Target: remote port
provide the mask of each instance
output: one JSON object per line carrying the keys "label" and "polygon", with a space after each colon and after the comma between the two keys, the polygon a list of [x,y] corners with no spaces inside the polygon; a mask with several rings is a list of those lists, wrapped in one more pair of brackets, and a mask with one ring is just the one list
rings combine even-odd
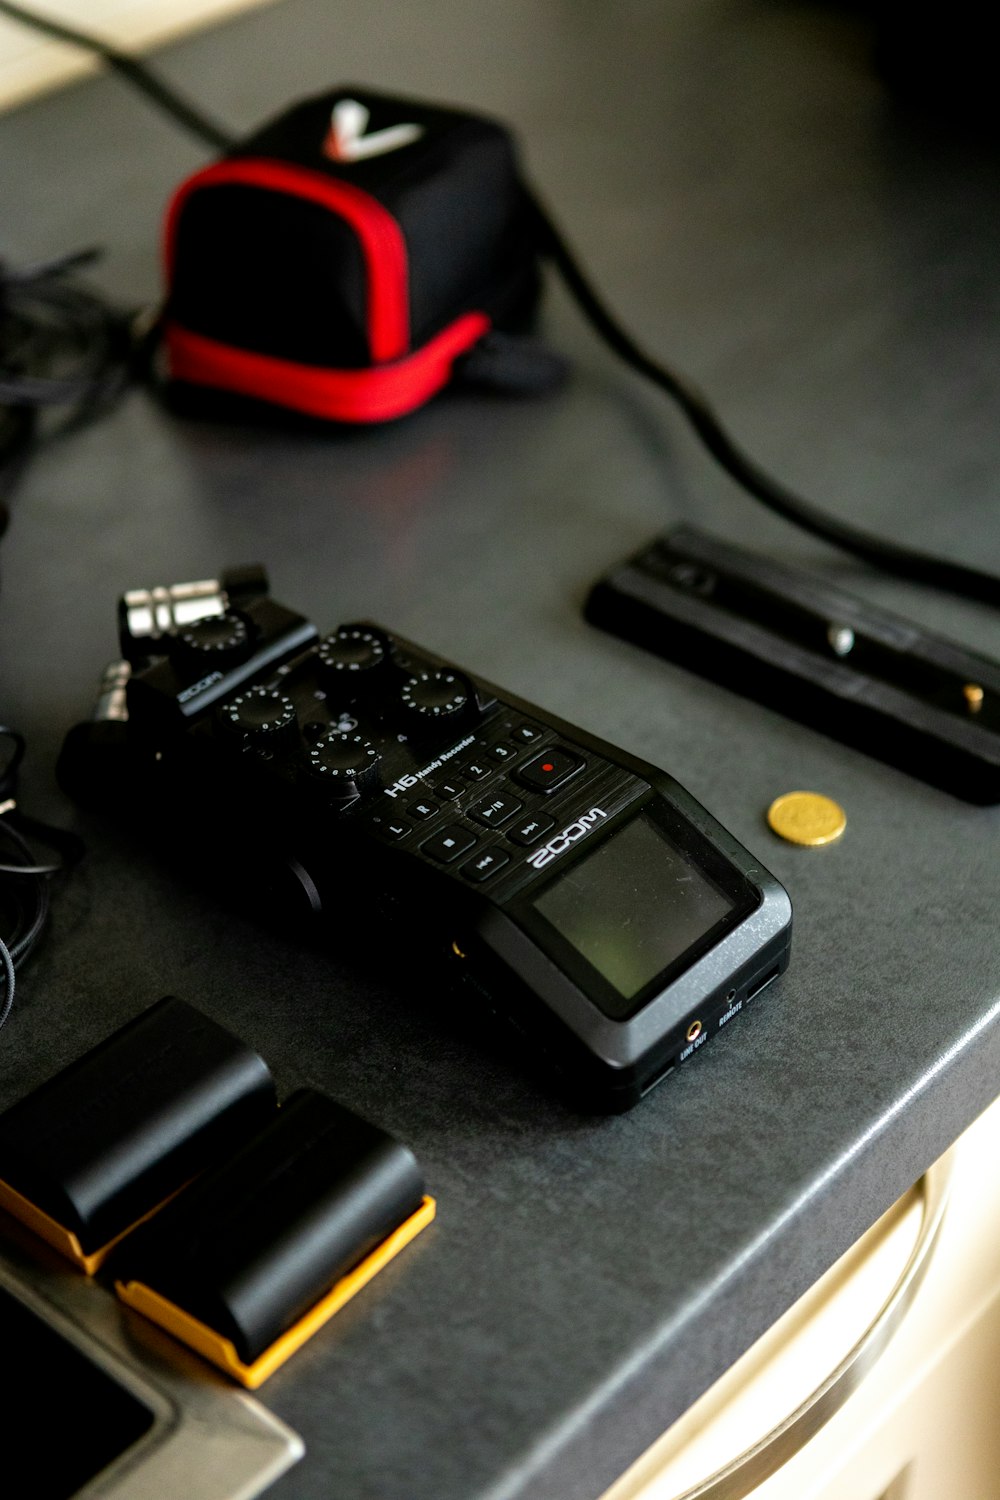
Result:
{"label": "remote port", "polygon": [[757,995],[779,975],[779,966],[776,965],[763,976],[752,988],[748,990],[746,998],[748,1002]]}
{"label": "remote port", "polygon": [[686,1036],[688,1042],[693,1042],[699,1037],[703,1029],[703,1024],[701,1020],[695,1020],[687,1027]]}

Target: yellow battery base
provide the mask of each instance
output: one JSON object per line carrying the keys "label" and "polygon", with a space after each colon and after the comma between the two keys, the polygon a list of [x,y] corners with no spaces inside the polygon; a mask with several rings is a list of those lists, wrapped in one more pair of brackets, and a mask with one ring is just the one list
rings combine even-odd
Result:
{"label": "yellow battery base", "polygon": [[248,1389],[257,1389],[435,1218],[436,1200],[425,1195],[420,1207],[343,1278],[295,1324],[250,1364],[241,1361],[232,1342],[140,1281],[116,1282],[115,1289],[121,1300],[163,1328]]}
{"label": "yellow battery base", "polygon": [[0,1178],[0,1207],[69,1260],[76,1267],[89,1276],[93,1276],[118,1244],[140,1224],[147,1220],[164,1205],[159,1203],[147,1213],[121,1231],[104,1245],[90,1252],[85,1252],[76,1233],[69,1230]]}

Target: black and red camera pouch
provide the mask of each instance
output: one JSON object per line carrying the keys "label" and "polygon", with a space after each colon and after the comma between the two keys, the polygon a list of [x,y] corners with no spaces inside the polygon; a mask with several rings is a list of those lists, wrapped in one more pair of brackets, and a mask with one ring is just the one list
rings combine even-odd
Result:
{"label": "black and red camera pouch", "polygon": [[168,211],[165,252],[168,289],[164,336],[170,378],[186,387],[235,394],[318,418],[349,424],[382,422],[415,410],[450,381],[457,366],[495,330],[519,329],[531,317],[539,294],[538,233],[533,201],[520,176],[510,132],[489,118],[346,87],[299,103],[179,187]]}

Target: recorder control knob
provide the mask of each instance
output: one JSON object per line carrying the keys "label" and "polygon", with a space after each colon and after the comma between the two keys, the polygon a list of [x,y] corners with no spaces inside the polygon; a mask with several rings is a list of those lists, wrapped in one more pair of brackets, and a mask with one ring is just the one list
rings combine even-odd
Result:
{"label": "recorder control knob", "polygon": [[311,782],[326,785],[335,801],[347,803],[375,788],[378,782],[380,756],[378,750],[362,734],[346,733],[333,733],[325,736],[313,745],[308,752],[307,765]]}
{"label": "recorder control knob", "polygon": [[387,654],[385,643],[377,632],[362,626],[345,625],[321,642],[317,651],[320,668],[329,685],[357,687],[366,686],[386,660]]}
{"label": "recorder control knob", "polygon": [[252,687],[239,694],[224,704],[220,711],[220,719],[224,726],[258,745],[271,745],[283,738],[296,726],[296,713],[293,703],[287,696],[264,687]]}
{"label": "recorder control knob", "polygon": [[475,696],[470,684],[458,674],[446,669],[442,669],[413,675],[402,688],[401,697],[405,720],[411,724],[419,724],[429,729],[433,724],[446,722],[451,723],[469,716],[475,706]]}
{"label": "recorder control knob", "polygon": [[187,657],[214,663],[245,654],[250,643],[250,634],[246,620],[238,614],[228,612],[222,615],[209,617],[196,622],[179,634],[177,638],[178,645]]}

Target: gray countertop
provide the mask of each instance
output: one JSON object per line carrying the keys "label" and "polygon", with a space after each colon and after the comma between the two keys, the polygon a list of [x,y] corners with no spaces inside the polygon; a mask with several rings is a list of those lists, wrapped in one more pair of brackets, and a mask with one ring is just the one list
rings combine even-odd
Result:
{"label": "gray countertop", "polygon": [[[29,738],[23,804],[84,834],[90,855],[57,896],[50,933],[21,979],[14,1013],[0,1040],[1,1107],[165,992],[180,993],[241,1033],[267,1056],[283,1089],[316,1085],[395,1131],[415,1149],[439,1203],[438,1222],[263,1389],[263,1400],[304,1435],[308,1456],[273,1488],[275,1499],[591,1500],[919,1175],[998,1092],[997,810],[976,809],[585,626],[579,608],[591,580],[665,526],[684,519],[805,566],[993,655],[1000,655],[1000,614],[877,577],[766,516],[713,467],[667,404],[600,348],[561,290],[549,290],[543,327],[575,365],[570,386],[548,399],[503,400],[458,391],[392,428],[335,436],[177,419],[137,390],[106,420],[48,446],[25,474],[0,551],[0,707]],[[89,711],[93,683],[114,650],[114,599],[123,588],[200,577],[250,559],[268,564],[276,595],[326,627],[366,614],[669,770],[770,867],[790,891],[796,912],[792,967],[761,1003],[626,1117],[579,1117],[422,997],[419,968],[408,990],[333,953],[305,951],[156,859],[136,836],[73,810],[51,775],[62,732]],[[486,109],[517,127],[532,175],[623,319],[710,391],[738,437],[768,467],[840,516],[1000,573],[996,147],[973,132],[898,109],[873,73],[869,31],[856,11],[818,4],[676,0],[670,5],[427,1],[355,8],[334,0],[287,0],[166,50],[163,71],[237,128],[247,128],[291,99],[347,79]],[[158,224],[171,189],[205,154],[113,79],[102,77],[0,118],[1,253],[16,263],[100,240],[108,249],[97,280],[125,302],[155,295]],[[838,845],[807,851],[778,842],[763,823],[771,798],[799,786],[837,797],[850,821]],[[225,854],[206,832],[190,859],[225,882]]]}

